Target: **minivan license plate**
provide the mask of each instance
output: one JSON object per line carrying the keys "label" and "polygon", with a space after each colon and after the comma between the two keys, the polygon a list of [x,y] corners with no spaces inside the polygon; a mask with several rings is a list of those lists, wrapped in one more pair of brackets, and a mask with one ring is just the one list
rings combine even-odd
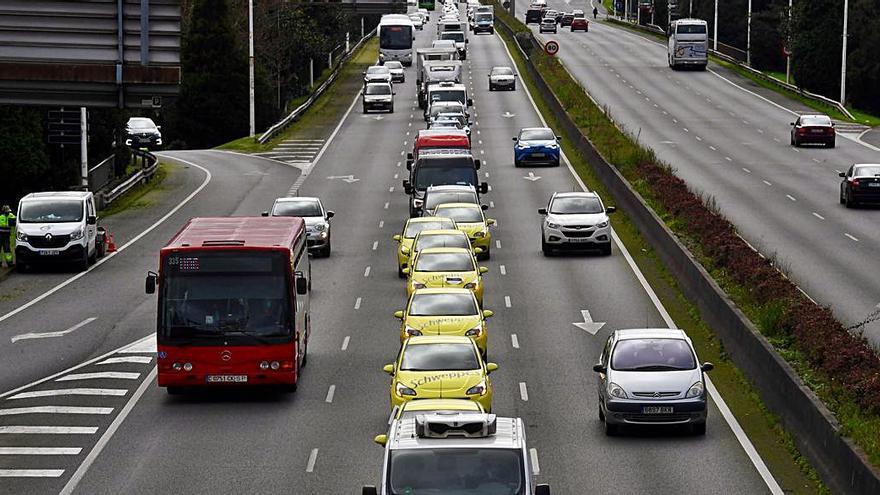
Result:
{"label": "minivan license plate", "polygon": [[247,375],[210,375],[205,378],[208,383],[247,383],[248,379]]}
{"label": "minivan license plate", "polygon": [[673,406],[646,406],[642,408],[642,414],[673,414]]}
{"label": "minivan license plate", "polygon": [[61,251],[57,250],[39,250],[39,254],[42,256],[48,256],[59,255]]}

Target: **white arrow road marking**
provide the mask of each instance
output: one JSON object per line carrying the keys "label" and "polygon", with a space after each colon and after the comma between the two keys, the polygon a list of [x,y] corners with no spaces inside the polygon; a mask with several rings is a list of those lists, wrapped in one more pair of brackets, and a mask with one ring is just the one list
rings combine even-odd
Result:
{"label": "white arrow road marking", "polygon": [[529,172],[528,175],[523,177],[526,181],[527,180],[534,182],[541,179],[541,176],[535,176],[533,172]]}
{"label": "white arrow road marking", "polygon": [[64,448],[42,447],[0,447],[0,455],[78,455],[82,450],[82,448]]}
{"label": "white arrow road marking", "polygon": [[507,118],[509,119],[515,117],[516,114],[511,113],[508,111],[507,111],[501,115],[503,118]]}
{"label": "white arrow road marking", "polygon": [[127,393],[127,389],[113,389],[91,388],[70,388],[68,389],[61,389],[43,390],[24,392],[9,397],[10,400],[17,399],[62,396],[123,396]]}
{"label": "white arrow road marking", "polygon": [[96,320],[96,317],[91,317],[63,331],[40,333],[29,333],[13,336],[10,342],[14,343],[21,340],[36,339],[59,337],[70,333]]}
{"label": "white arrow road marking", "polygon": [[0,469],[0,477],[25,477],[34,478],[38,477],[43,478],[59,478],[64,472],[64,470],[49,470],[27,469]]}
{"label": "white arrow road marking", "polygon": [[596,335],[599,330],[605,325],[605,322],[594,322],[591,315],[589,310],[581,310],[582,318],[583,316],[584,322],[582,323],[578,322],[574,322],[573,325],[591,334],[592,335]]}
{"label": "white arrow road marking", "polygon": [[327,179],[330,180],[340,179],[347,183],[353,183],[359,181],[360,179],[354,177],[354,175],[346,175],[344,176],[328,176]]}

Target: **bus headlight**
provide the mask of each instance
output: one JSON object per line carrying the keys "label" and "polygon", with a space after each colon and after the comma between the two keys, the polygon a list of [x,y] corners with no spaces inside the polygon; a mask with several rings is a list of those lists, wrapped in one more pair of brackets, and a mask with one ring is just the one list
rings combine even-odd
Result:
{"label": "bus headlight", "polygon": [[270,365],[268,361],[262,361],[259,365],[259,366],[261,370],[265,370],[269,369]]}
{"label": "bus headlight", "polygon": [[274,361],[270,363],[270,368],[273,370],[278,370],[280,367],[280,363],[276,361]]}
{"label": "bus headlight", "polygon": [[190,363],[188,362],[183,365],[183,370],[187,372],[188,372],[192,371],[193,367],[194,366]]}

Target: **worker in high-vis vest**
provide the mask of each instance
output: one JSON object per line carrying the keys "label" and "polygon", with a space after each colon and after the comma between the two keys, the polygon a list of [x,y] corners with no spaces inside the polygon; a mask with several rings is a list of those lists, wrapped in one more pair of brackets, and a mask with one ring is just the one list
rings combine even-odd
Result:
{"label": "worker in high-vis vest", "polygon": [[13,233],[16,223],[16,218],[8,205],[3,205],[0,211],[0,255],[2,255],[2,260],[10,268],[14,266],[14,261],[11,243]]}

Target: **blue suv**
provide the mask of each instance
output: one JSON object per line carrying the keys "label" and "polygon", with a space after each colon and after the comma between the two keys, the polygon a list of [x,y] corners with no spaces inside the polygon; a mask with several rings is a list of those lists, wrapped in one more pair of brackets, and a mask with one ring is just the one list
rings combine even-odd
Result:
{"label": "blue suv", "polygon": [[514,137],[514,165],[517,167],[534,164],[535,165],[541,164],[553,166],[559,166],[560,162],[560,147],[559,143],[560,137],[555,135],[551,129],[547,128],[522,128],[518,137]]}

